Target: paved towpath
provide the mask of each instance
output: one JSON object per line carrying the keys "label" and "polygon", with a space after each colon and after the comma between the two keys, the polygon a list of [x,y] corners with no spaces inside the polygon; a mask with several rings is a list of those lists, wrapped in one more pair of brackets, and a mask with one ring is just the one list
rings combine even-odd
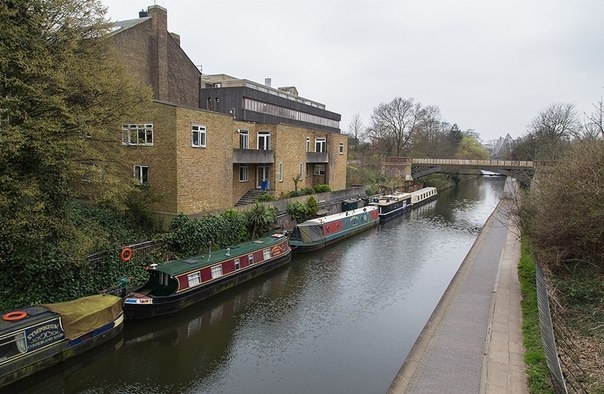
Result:
{"label": "paved towpath", "polygon": [[[389,394],[408,393],[528,393],[524,367],[521,325],[520,290],[517,275],[517,264],[521,253],[517,233],[506,213],[509,200],[502,200],[488,220],[420,335],[388,391]],[[505,193],[511,193],[511,182],[507,181]]]}

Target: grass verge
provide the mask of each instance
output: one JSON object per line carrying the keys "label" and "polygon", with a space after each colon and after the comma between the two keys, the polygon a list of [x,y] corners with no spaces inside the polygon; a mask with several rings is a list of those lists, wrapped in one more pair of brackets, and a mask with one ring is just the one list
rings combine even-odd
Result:
{"label": "grass verge", "polygon": [[529,388],[529,392],[533,394],[549,393],[553,393],[549,371],[546,363],[546,359],[541,340],[539,321],[535,275],[535,263],[531,255],[529,246],[527,241],[523,238],[522,242],[521,255],[518,272],[522,295],[521,306],[523,317],[522,328],[523,332],[525,353],[524,357]]}

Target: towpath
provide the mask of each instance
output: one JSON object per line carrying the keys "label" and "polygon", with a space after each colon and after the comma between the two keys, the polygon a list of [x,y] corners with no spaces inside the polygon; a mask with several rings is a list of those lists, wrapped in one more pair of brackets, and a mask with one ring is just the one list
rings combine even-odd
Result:
{"label": "towpath", "polygon": [[[388,390],[388,394],[411,393],[528,393],[523,356],[524,352],[522,341],[520,300],[521,296],[517,273],[520,250],[518,234],[506,213],[510,200],[503,199],[488,220],[417,340]],[[508,180],[503,195],[513,195],[512,184]]]}

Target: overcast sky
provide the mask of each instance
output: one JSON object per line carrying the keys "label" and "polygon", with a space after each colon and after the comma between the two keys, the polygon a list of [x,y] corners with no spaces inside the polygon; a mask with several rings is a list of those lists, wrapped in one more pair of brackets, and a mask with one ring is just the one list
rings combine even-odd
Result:
{"label": "overcast sky", "polygon": [[524,135],[532,118],[553,103],[572,103],[580,114],[593,112],[593,104],[604,97],[604,0],[377,0],[373,1],[343,0],[214,0],[101,0],[108,9],[107,17],[114,21],[138,18],[139,11],[157,3],[168,10],[168,30],[181,36],[181,46],[194,63],[202,66],[204,75],[223,73],[261,83],[271,77],[273,87],[296,85],[300,96],[323,103],[328,110],[342,114],[341,131],[348,131],[352,115],[359,114],[365,126],[369,125],[372,109],[397,97],[412,98],[424,105],[438,106],[445,121],[458,124],[462,130],[474,129],[484,142],[509,134],[514,138]]}

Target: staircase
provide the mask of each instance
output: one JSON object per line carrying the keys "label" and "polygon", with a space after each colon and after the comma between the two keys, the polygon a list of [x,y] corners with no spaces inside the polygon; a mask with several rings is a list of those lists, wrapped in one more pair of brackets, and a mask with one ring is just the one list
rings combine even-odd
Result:
{"label": "staircase", "polygon": [[255,199],[265,193],[266,192],[259,190],[261,189],[251,189],[243,195],[235,205],[236,206],[246,205],[253,204]]}

